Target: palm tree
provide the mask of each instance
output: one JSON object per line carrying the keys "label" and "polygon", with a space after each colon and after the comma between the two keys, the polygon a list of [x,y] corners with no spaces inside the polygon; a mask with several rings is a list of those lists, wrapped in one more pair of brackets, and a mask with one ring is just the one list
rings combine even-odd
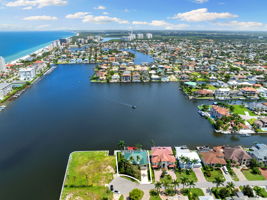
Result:
{"label": "palm tree", "polygon": [[155,184],[155,188],[157,191],[159,193],[162,186],[162,183],[160,182],[156,182]]}
{"label": "palm tree", "polygon": [[233,191],[234,193],[235,186],[233,182],[228,182],[226,186],[226,187],[230,192],[232,197]]}
{"label": "palm tree", "polygon": [[122,150],[124,149],[126,144],[125,145],[125,141],[121,140],[120,140],[118,144],[119,149]]}
{"label": "palm tree", "polygon": [[162,183],[165,190],[169,187],[170,184],[169,181],[165,180],[164,179],[163,183]]}
{"label": "palm tree", "polygon": [[179,187],[180,183],[178,180],[179,179],[177,179],[172,182],[172,183],[174,187],[176,193],[179,193],[177,191],[177,187]]}
{"label": "palm tree", "polygon": [[183,186],[184,189],[185,184],[186,186],[188,182],[188,178],[186,177],[181,177],[181,182]]}
{"label": "palm tree", "polygon": [[191,160],[192,165],[194,165],[198,163],[199,161],[196,159],[192,159],[194,160]]}
{"label": "palm tree", "polygon": [[195,187],[195,184],[193,180],[189,180],[188,183],[188,184],[190,188]]}
{"label": "palm tree", "polygon": [[213,180],[214,185],[215,183],[217,188],[221,185],[223,185],[224,181],[221,177],[215,177],[214,182]]}

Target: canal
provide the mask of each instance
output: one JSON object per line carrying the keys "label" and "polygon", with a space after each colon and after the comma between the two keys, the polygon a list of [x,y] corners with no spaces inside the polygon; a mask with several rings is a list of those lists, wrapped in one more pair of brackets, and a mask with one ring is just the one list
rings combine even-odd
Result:
{"label": "canal", "polygon": [[[233,137],[221,135],[215,135],[208,121],[200,117],[197,113],[197,106],[200,102],[188,100],[179,89],[178,83],[114,84],[104,84],[90,83],[89,78],[93,71],[94,65],[76,64],[78,65],[61,65],[53,72],[34,85],[15,101],[9,104],[8,108],[0,114],[0,198],[11,200],[25,199],[44,200],[55,200],[59,198],[62,183],[69,154],[73,151],[88,150],[98,150],[105,149],[114,150],[119,140],[124,140],[128,145],[141,144],[149,148],[151,144],[160,145],[179,145],[186,144],[190,146],[197,145],[238,144],[250,145],[256,141],[267,143],[267,137],[254,136],[250,137]],[[139,63],[152,61],[149,57],[138,53],[135,62]],[[132,109],[130,105],[136,105],[137,109]]]}

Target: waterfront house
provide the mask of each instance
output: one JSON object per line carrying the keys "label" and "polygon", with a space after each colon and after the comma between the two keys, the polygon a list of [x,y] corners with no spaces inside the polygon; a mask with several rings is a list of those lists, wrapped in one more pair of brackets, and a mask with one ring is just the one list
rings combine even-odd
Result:
{"label": "waterfront house", "polygon": [[35,69],[32,67],[29,67],[25,68],[21,68],[19,71],[19,76],[21,81],[32,81],[34,78],[36,74]]}
{"label": "waterfront house", "polygon": [[250,148],[248,152],[249,155],[251,155],[251,157],[256,159],[257,161],[265,164],[266,166],[267,164],[267,145],[265,144],[256,144]]}
{"label": "waterfront house", "polygon": [[260,118],[254,122],[254,123],[258,129],[259,129],[263,130],[267,132],[267,117],[263,117],[261,118]]}
{"label": "waterfront house", "polygon": [[224,150],[224,156],[225,160],[230,160],[233,166],[238,165],[249,165],[251,158],[251,156],[240,146],[236,146],[238,147],[224,147],[223,152]]}
{"label": "waterfront house", "polygon": [[151,76],[151,81],[160,81],[161,79],[161,77],[157,75],[153,74]]}
{"label": "waterfront house", "polygon": [[132,78],[132,82],[141,82],[141,77],[140,73],[135,71],[134,73],[133,71]]}
{"label": "waterfront house", "polygon": [[119,82],[120,81],[120,77],[118,73],[116,73],[112,75],[111,78],[111,82]]}
{"label": "waterfront house", "polygon": [[173,154],[172,148],[170,147],[152,147],[151,150],[151,159],[152,167],[155,168],[174,168],[176,165],[176,160]]}
{"label": "waterfront house", "polygon": [[226,162],[224,158],[223,147],[219,146],[215,147],[213,147],[213,149],[209,151],[204,152],[200,152],[200,157],[204,165],[212,166],[221,165],[226,165]]}
{"label": "waterfront house", "polygon": [[121,81],[124,82],[131,82],[131,72],[129,71],[124,71],[121,76]]}
{"label": "waterfront house", "polygon": [[231,90],[228,88],[220,88],[216,90],[215,90],[214,94],[216,99],[223,99],[221,100],[229,98],[230,92]]}
{"label": "waterfront house", "polygon": [[244,96],[249,96],[247,97],[255,96],[257,91],[255,88],[249,87],[245,87],[240,89]]}
{"label": "waterfront house", "polygon": [[3,100],[5,97],[6,96],[12,91],[12,84],[8,83],[0,83],[0,100]]}
{"label": "waterfront house", "polygon": [[197,152],[189,150],[186,146],[181,146],[179,147],[175,147],[176,153],[176,157],[179,163],[179,167],[184,169],[184,168],[188,169],[189,168],[199,168],[203,165],[201,165],[201,160]]}
{"label": "waterfront house", "polygon": [[210,113],[212,117],[218,119],[223,117],[224,116],[229,116],[230,114],[229,109],[215,105],[212,105]]}
{"label": "waterfront house", "polygon": [[121,153],[124,158],[132,164],[142,166],[147,166],[145,165],[149,164],[147,151],[143,150],[123,150]]}
{"label": "waterfront house", "polygon": [[204,89],[200,89],[202,90],[198,90],[194,92],[195,95],[199,97],[212,97],[214,93],[214,91],[212,90]]}

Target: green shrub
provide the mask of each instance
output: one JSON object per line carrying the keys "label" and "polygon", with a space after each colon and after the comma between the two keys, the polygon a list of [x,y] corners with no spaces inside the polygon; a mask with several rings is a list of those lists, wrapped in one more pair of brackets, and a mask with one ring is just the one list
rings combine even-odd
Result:
{"label": "green shrub", "polygon": [[133,189],[129,194],[129,199],[132,200],[141,200],[144,194],[144,192],[143,191],[136,188],[137,189]]}

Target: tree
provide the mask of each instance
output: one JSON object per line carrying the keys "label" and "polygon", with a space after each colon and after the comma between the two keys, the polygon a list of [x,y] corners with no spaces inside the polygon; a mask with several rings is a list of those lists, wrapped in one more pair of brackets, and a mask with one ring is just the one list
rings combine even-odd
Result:
{"label": "tree", "polygon": [[179,187],[180,183],[178,180],[179,179],[177,179],[172,182],[172,183],[174,187],[176,194],[178,192],[177,189]]}
{"label": "tree", "polygon": [[159,194],[159,192],[162,186],[162,183],[160,182],[156,182],[155,184],[155,188]]}
{"label": "tree", "polygon": [[216,188],[217,188],[221,185],[223,185],[224,181],[221,177],[215,177],[214,181],[213,182],[215,185],[216,183]]}
{"label": "tree", "polygon": [[143,191],[136,188],[137,189],[133,189],[129,194],[129,199],[132,200],[141,200],[144,194],[144,192]]}
{"label": "tree", "polygon": [[125,145],[125,141],[121,140],[120,140],[118,144],[119,149],[122,150],[124,149],[126,144]]}
{"label": "tree", "polygon": [[190,188],[195,187],[195,184],[193,180],[189,180],[188,183],[188,185]]}
{"label": "tree", "polygon": [[187,177],[181,177],[181,184],[183,185],[183,189],[186,184],[187,186],[188,181],[189,181]]}
{"label": "tree", "polygon": [[230,191],[231,195],[232,196],[234,192],[235,188],[235,186],[233,182],[228,182],[226,186],[226,188]]}
{"label": "tree", "polygon": [[119,199],[120,200],[124,200],[124,196],[122,194]]}
{"label": "tree", "polygon": [[243,190],[243,193],[249,197],[254,197],[253,190],[249,185],[245,185],[247,186],[244,186],[242,192]]}

